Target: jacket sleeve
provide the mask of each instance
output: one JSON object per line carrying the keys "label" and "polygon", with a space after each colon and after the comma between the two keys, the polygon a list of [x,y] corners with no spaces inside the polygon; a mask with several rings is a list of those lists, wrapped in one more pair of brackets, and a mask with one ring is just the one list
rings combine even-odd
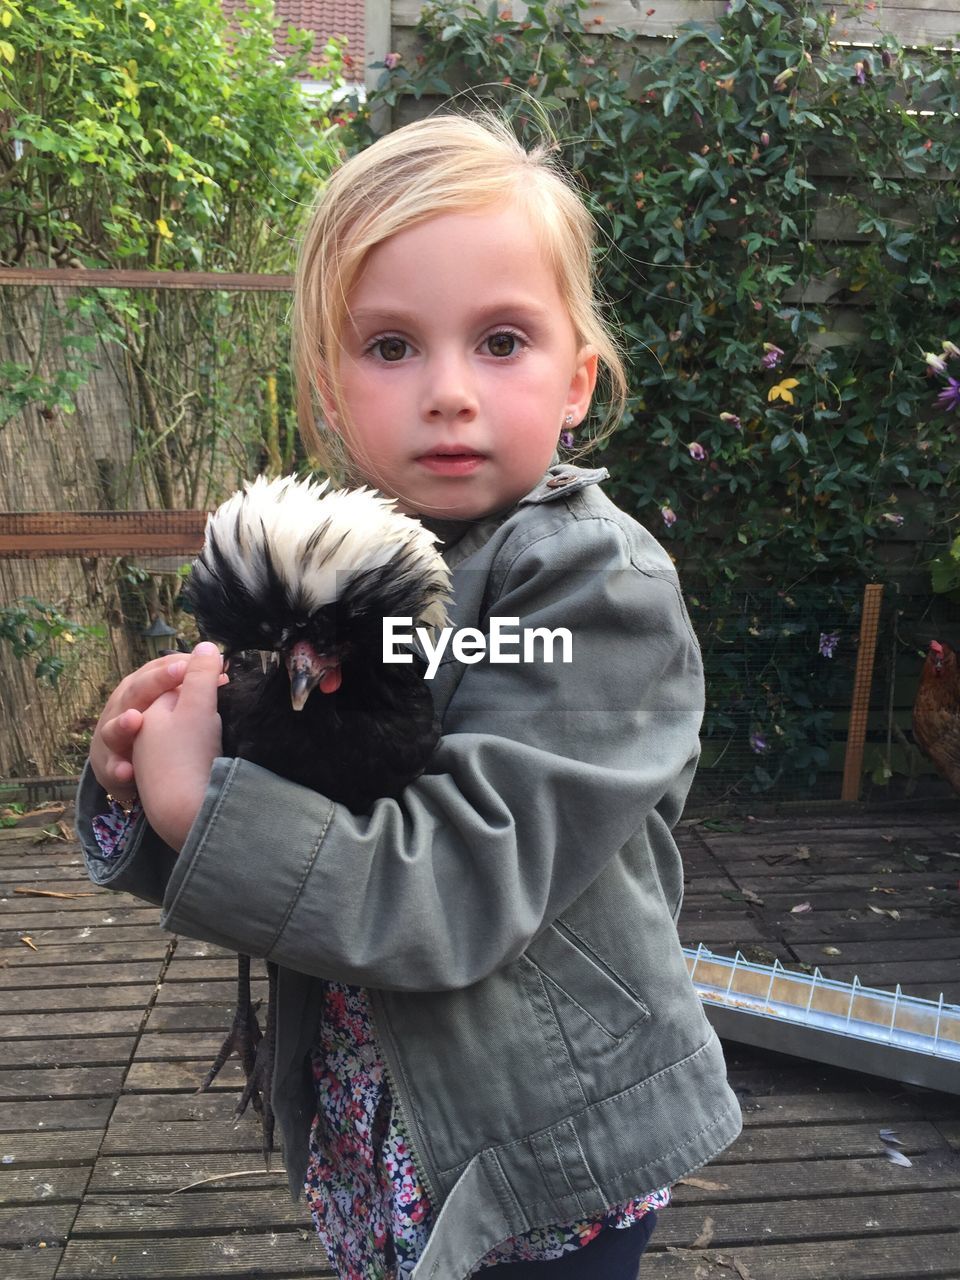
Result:
{"label": "jacket sleeve", "polygon": [[169,877],[161,923],[168,929],[270,959],[302,972],[365,986],[417,990],[451,989],[471,984],[521,954],[533,937],[575,900],[657,809],[659,826],[676,822],[695,767],[703,702],[701,660],[672,568],[645,571],[631,564],[624,535],[611,520],[570,521],[527,546],[500,572],[499,596],[489,615],[520,619],[520,628],[568,629],[573,661],[468,665],[446,711],[444,732],[427,773],[406,788],[400,801],[382,799],[364,817],[243,760],[217,759],[201,812]]}

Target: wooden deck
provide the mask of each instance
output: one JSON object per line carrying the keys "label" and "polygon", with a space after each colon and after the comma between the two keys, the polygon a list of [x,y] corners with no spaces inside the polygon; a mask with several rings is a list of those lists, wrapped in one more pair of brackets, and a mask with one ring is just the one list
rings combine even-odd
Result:
{"label": "wooden deck", "polygon": [[[14,1280],[283,1278],[331,1275],[304,1208],[290,1203],[282,1174],[261,1172],[256,1124],[250,1117],[234,1130],[230,1118],[240,1075],[232,1065],[210,1095],[193,1092],[228,1022],[234,988],[232,960],[216,949],[160,932],[155,909],[90,886],[69,829],[42,831],[59,816],[54,811],[0,837],[0,1274]],[[744,1108],[745,1134],[723,1157],[677,1188],[641,1270],[642,1280],[878,1280],[882,1277],[960,1277],[960,1098],[727,1045],[730,1077]],[[816,964],[829,974],[930,995],[942,989],[960,1002],[960,917],[957,892],[960,810],[930,813],[686,824],[680,833],[689,875],[682,938],[730,955],[739,947],[755,957]],[[879,1129],[896,1129],[911,1166],[892,1164],[883,1155]],[[897,910],[899,919],[869,909]]]}

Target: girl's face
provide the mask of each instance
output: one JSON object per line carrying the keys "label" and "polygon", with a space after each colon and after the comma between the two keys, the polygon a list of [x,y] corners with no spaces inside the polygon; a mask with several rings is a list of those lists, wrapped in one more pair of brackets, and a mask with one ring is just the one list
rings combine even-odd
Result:
{"label": "girl's face", "polygon": [[579,344],[552,270],[545,261],[529,218],[514,206],[494,210],[441,214],[399,233],[374,248],[348,301],[349,315],[340,352],[340,376],[347,423],[344,435],[353,462],[368,482],[395,499],[405,512],[444,518],[474,519],[508,507],[532,488],[548,466],[567,414],[578,424],[587,412],[596,377],[596,354]]}

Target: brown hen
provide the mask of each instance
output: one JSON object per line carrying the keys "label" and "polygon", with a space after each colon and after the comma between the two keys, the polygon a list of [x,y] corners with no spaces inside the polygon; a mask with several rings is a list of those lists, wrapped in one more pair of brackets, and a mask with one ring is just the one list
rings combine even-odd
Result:
{"label": "brown hen", "polygon": [[960,794],[960,673],[956,653],[948,644],[931,641],[913,708],[913,732],[916,743],[958,794]]}

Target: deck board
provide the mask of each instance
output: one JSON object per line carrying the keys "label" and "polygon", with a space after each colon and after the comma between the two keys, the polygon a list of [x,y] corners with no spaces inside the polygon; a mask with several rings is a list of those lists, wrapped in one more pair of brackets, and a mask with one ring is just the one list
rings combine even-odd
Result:
{"label": "deck board", "polygon": [[[235,988],[235,963],[223,949],[162,933],[156,911],[119,894],[55,899],[13,893],[17,887],[83,894],[87,887],[76,845],[60,839],[40,843],[36,829],[0,842],[0,1255],[12,1280],[74,1280],[103,1275],[134,1280],[205,1280],[256,1275],[276,1280],[332,1276],[302,1204],[291,1203],[281,1169],[263,1170],[255,1117],[233,1125],[240,1069],[229,1063],[208,1094],[195,1092],[228,1024]],[[641,1280],[884,1280],[903,1277],[960,1280],[960,1098],[727,1043],[728,1071],[744,1112],[744,1134],[722,1157],[677,1185],[642,1266]],[[927,995],[936,988],[960,1003],[960,857],[960,813],[851,813],[758,821],[690,822],[681,829],[687,891],[679,928],[685,943],[785,963]],[[910,1167],[886,1160],[879,1131],[896,1129]],[[900,911],[899,921],[868,910],[872,903]],[[797,902],[811,902],[809,913],[791,914]]]}

